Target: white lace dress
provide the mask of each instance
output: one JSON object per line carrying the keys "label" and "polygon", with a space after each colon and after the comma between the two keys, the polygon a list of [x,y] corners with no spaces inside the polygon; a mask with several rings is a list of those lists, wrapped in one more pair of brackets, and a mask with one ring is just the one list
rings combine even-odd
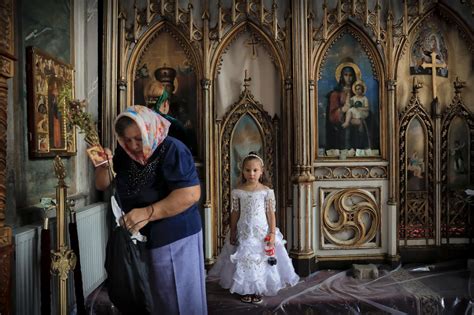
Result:
{"label": "white lace dress", "polygon": [[276,295],[279,290],[287,286],[294,286],[300,279],[295,272],[291,261],[284,246],[285,242],[281,233],[277,227],[275,238],[275,255],[278,264],[271,266],[267,261],[269,256],[265,255],[264,249],[265,245],[264,239],[269,230],[266,214],[266,208],[275,211],[275,198],[273,190],[268,189],[252,192],[239,189],[234,189],[231,194],[232,200],[232,211],[240,211],[240,216],[237,225],[237,231],[238,245],[234,246],[229,243],[229,235],[227,235],[224,246],[215,264],[208,274],[208,279],[218,281],[223,288],[230,289],[230,293],[237,293],[241,295],[254,294],[269,296]]}

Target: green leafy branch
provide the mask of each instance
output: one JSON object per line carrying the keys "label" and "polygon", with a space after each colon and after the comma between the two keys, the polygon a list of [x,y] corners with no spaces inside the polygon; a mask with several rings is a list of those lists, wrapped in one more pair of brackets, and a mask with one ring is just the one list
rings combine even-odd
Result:
{"label": "green leafy branch", "polygon": [[91,114],[86,112],[87,102],[86,100],[82,100],[72,99],[72,85],[68,82],[61,90],[59,94],[59,106],[60,110],[65,116],[69,125],[78,127],[80,133],[84,134],[85,140],[90,146],[100,145],[99,137],[97,132],[96,125],[92,118]]}

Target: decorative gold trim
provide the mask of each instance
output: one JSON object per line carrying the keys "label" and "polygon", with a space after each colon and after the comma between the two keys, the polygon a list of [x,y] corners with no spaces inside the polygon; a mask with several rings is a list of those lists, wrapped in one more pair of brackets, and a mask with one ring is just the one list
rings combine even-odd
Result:
{"label": "decorative gold trim", "polygon": [[7,204],[6,199],[7,192],[6,178],[7,148],[8,88],[7,79],[14,77],[14,68],[13,63],[15,59],[14,54],[14,17],[13,6],[14,4],[12,0],[0,0],[0,101],[0,203],[0,302],[0,314],[11,314],[11,288],[13,252],[12,237],[12,227],[5,225],[6,217],[5,213]]}
{"label": "decorative gold trim", "polygon": [[13,60],[10,59],[0,55],[0,72],[3,76],[8,77],[12,77],[13,75]]}
{"label": "decorative gold trim", "polygon": [[1,223],[0,228],[0,247],[7,246],[12,244],[12,230],[9,226],[5,226],[4,223],[5,222],[0,222]]}
{"label": "decorative gold trim", "polygon": [[281,27],[278,22],[278,8],[276,2],[273,2],[271,10],[267,9],[262,1],[248,0],[234,0],[230,8],[223,8],[221,1],[218,2],[218,15],[216,27],[210,30],[210,39],[216,41],[220,41],[226,36],[224,33],[239,23],[251,20],[259,24],[257,28],[260,28],[270,37],[275,41],[280,42],[285,41],[287,37],[285,28]]}
{"label": "decorative gold trim", "polygon": [[76,264],[77,258],[74,252],[66,246],[62,246],[58,251],[51,251],[51,270],[52,274],[57,275],[61,281],[65,281],[68,279],[68,275],[70,271],[74,270]]}
{"label": "decorative gold trim", "polygon": [[163,0],[159,3],[153,3],[149,0],[147,0],[145,7],[138,7],[136,2],[133,7],[133,22],[126,30],[126,39],[130,42],[137,42],[142,35],[146,32],[154,21],[163,20],[173,21],[176,26],[180,28],[182,32],[188,35],[190,41],[201,41],[203,38],[203,31],[194,22],[193,10],[194,8],[192,4],[188,2],[187,10],[179,7],[179,2],[175,1]]}
{"label": "decorative gold trim", "polygon": [[2,33],[0,36],[0,52],[12,55],[14,54],[14,36],[13,13],[13,2],[10,0],[0,0],[0,29],[2,29]]}
{"label": "decorative gold trim", "polygon": [[305,252],[290,250],[289,255],[292,259],[300,260],[307,259],[315,258],[314,251]]}
{"label": "decorative gold trim", "polygon": [[375,248],[380,246],[381,230],[380,188],[347,188],[343,189],[329,188],[320,188],[320,203],[321,207],[320,214],[320,245],[321,249],[338,249],[342,248],[346,249]]}
{"label": "decorative gold trim", "polygon": [[321,25],[317,28],[311,29],[314,48],[315,47],[319,46],[324,42],[337,30],[340,25],[354,20],[364,25],[366,29],[367,33],[372,33],[373,40],[384,45],[386,44],[386,30],[382,28],[380,12],[381,12],[381,5],[377,2],[372,10],[369,10],[367,0],[364,4],[362,1],[346,0],[342,1],[338,1],[338,5],[332,10],[328,10],[328,6],[326,0],[322,5],[322,9],[323,13]]}
{"label": "decorative gold trim", "polygon": [[360,165],[356,166],[320,166],[316,167],[314,172],[317,180],[335,180],[346,179],[355,180],[378,179],[384,179],[388,178],[388,170],[387,166],[367,166]]}
{"label": "decorative gold trim", "polygon": [[346,254],[342,255],[335,255],[337,256],[331,255],[317,256],[316,259],[321,262],[328,261],[351,261],[366,260],[371,259],[376,260],[378,259],[383,260],[398,260],[397,257],[394,258],[386,254],[365,254],[349,255]]}
{"label": "decorative gold trim", "polygon": [[14,4],[12,0],[0,0],[0,101],[0,142],[2,145],[0,147],[0,267],[0,314],[11,314],[11,292],[13,245],[13,232],[10,226],[5,225],[7,198],[6,172],[7,168],[7,148],[8,88],[7,79],[13,77],[14,73],[14,51],[15,47],[14,42],[14,24],[13,20],[14,16],[13,7]]}

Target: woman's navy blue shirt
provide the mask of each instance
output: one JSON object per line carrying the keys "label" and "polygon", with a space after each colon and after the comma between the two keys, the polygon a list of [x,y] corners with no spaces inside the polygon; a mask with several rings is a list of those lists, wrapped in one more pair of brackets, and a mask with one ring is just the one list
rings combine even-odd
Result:
{"label": "woman's navy blue shirt", "polygon": [[[113,158],[114,170],[116,174],[116,196],[122,209],[126,213],[134,209],[148,206],[167,197],[174,190],[200,184],[192,155],[187,147],[180,141],[168,135],[148,160],[147,164],[143,166],[131,159],[122,147],[118,145]],[[177,215],[148,223],[140,232],[148,237],[147,248],[153,248],[160,247],[194,234],[201,230],[201,220],[197,205],[196,203],[188,209]]]}

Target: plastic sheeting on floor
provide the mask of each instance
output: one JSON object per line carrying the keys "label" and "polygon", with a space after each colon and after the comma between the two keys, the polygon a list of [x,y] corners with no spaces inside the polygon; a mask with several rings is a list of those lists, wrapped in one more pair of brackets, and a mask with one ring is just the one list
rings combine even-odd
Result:
{"label": "plastic sheeting on floor", "polygon": [[467,269],[466,260],[427,265],[412,265],[400,266],[394,269],[389,269],[385,266],[379,266],[379,277],[371,280],[361,280],[353,278],[350,271],[322,270],[302,279],[296,286],[281,290],[277,296],[269,297],[264,297],[262,304],[247,304],[240,301],[240,296],[223,289],[215,282],[207,282],[208,308],[210,314],[387,314],[474,314],[474,272]]}
{"label": "plastic sheeting on floor", "polygon": [[[207,288],[208,308],[209,314],[389,314],[474,314],[474,271],[469,271],[465,260],[426,265],[407,265],[393,269],[383,266],[379,266],[379,278],[370,280],[360,280],[352,278],[350,270],[324,270],[316,272],[301,280],[296,286],[281,290],[277,296],[269,297],[264,297],[262,304],[247,304],[240,301],[240,296],[223,289],[215,282],[207,282]],[[88,313],[92,315],[119,314],[118,310],[109,302],[106,286],[102,285],[87,297],[86,306]]]}

